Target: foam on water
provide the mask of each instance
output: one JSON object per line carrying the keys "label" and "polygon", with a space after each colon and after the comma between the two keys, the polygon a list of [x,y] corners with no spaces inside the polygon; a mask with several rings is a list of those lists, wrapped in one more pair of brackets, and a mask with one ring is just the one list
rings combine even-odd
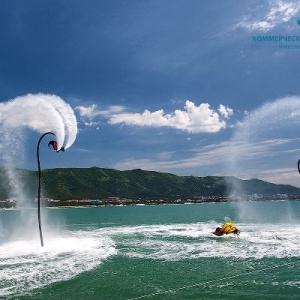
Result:
{"label": "foam on water", "polygon": [[69,280],[83,272],[96,268],[108,258],[115,255],[125,256],[130,258],[172,261],[190,260],[215,257],[219,259],[226,258],[242,259],[283,258],[300,257],[299,249],[300,243],[298,237],[300,233],[300,225],[290,224],[252,224],[246,223],[238,224],[241,231],[240,236],[229,235],[220,237],[213,236],[212,232],[218,224],[214,221],[183,224],[151,225],[131,226],[116,226],[90,229],[90,224],[81,225],[74,231],[65,231],[59,234],[48,234],[46,246],[42,249],[37,242],[37,236],[34,240],[22,239],[10,240],[0,246],[0,296],[23,295],[35,289],[57,282]]}
{"label": "foam on water", "polygon": [[36,241],[28,240],[16,240],[0,245],[0,297],[27,293],[34,289],[39,288],[57,282],[68,280],[83,272],[88,271],[98,266],[109,257],[116,254],[116,250],[114,242],[110,238],[99,236],[97,233],[85,231],[79,231],[75,232],[69,232],[67,236],[60,236],[49,238],[45,247],[42,249]]}
{"label": "foam on water", "polygon": [[230,235],[219,237],[214,236],[212,232],[218,224],[213,221],[209,223],[184,224],[126,227],[105,229],[105,233],[120,243],[121,253],[126,256],[140,258],[172,260],[195,259],[203,257],[213,257],[224,258],[228,257],[243,258],[254,258],[259,259],[265,257],[274,257],[278,258],[291,257],[299,257],[300,242],[298,238],[300,231],[300,225],[286,224],[238,224],[242,232],[239,236]]}

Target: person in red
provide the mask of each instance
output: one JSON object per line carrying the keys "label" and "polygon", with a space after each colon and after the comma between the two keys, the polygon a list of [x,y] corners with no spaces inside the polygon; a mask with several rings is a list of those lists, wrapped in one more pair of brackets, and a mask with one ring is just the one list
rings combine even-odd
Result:
{"label": "person in red", "polygon": [[52,149],[58,152],[62,151],[66,151],[65,150],[63,146],[60,150],[56,150],[58,149],[57,142],[55,141],[51,141],[48,143],[48,147],[51,149],[50,145],[54,148]]}
{"label": "person in red", "polygon": [[57,151],[57,142],[55,141],[51,141],[48,143],[48,147],[51,149],[50,145],[52,145],[53,149],[53,150]]}
{"label": "person in red", "polygon": [[221,229],[220,227],[217,227],[213,233],[214,234],[218,236],[220,236],[224,234]]}

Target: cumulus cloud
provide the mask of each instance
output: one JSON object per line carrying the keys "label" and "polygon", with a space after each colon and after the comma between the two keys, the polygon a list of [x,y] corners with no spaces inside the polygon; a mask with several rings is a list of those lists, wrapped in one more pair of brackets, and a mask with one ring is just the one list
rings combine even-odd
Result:
{"label": "cumulus cloud", "polygon": [[167,114],[162,109],[152,112],[146,110],[142,113],[123,113],[110,115],[109,123],[112,124],[124,123],[128,125],[148,126],[159,127],[166,126],[194,133],[207,132],[217,132],[226,126],[226,121],[221,119],[222,116],[226,118],[233,114],[233,110],[221,104],[219,110],[220,114],[212,109],[208,103],[202,103],[198,106],[191,101],[187,100],[185,103],[184,110],[180,110],[178,109],[171,113]]}
{"label": "cumulus cloud", "polygon": [[253,20],[252,16],[246,16],[243,21],[242,21],[235,26],[235,28],[243,28],[247,29],[251,31],[257,30],[262,31],[268,31],[274,28],[281,23],[285,23],[289,21],[299,13],[300,9],[299,3],[298,1],[294,2],[290,2],[279,0],[269,1],[269,10],[260,18],[262,19],[257,19]]}
{"label": "cumulus cloud", "polygon": [[234,113],[233,110],[228,107],[225,107],[225,106],[221,104],[218,110],[221,114],[223,116],[226,118],[229,118]]}
{"label": "cumulus cloud", "polygon": [[110,106],[104,110],[100,110],[95,103],[89,107],[79,106],[76,109],[86,125],[92,125],[95,123],[94,119],[98,116],[106,117],[109,124],[121,124],[141,126],[161,127],[165,126],[187,131],[192,133],[209,132],[217,132],[226,127],[226,121],[223,119],[228,119],[233,113],[232,109],[221,104],[218,109],[218,111],[211,109],[209,103],[202,103],[198,106],[191,101],[187,100],[185,103],[184,110],[180,110],[178,109],[171,113],[165,113],[163,109],[152,112],[146,109],[143,113],[134,113],[126,112],[124,106]]}

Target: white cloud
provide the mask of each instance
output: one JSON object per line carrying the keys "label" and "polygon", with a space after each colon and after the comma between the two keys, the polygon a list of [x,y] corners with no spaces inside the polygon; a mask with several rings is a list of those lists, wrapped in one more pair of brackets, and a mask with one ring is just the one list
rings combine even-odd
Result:
{"label": "white cloud", "polygon": [[83,123],[85,126],[92,127],[96,126],[102,123],[99,122],[95,122],[89,121],[91,122],[85,121]]}
{"label": "white cloud", "polygon": [[285,184],[292,185],[298,187],[300,186],[299,179],[299,175],[297,171],[295,171],[295,168],[279,168],[277,169],[272,169],[266,170],[261,172],[260,177],[260,179],[270,182],[278,184]]}
{"label": "white cloud", "polygon": [[178,109],[171,113],[166,114],[163,109],[152,112],[146,110],[142,113],[135,113],[125,112],[125,108],[122,106],[110,106],[106,109],[100,110],[95,103],[89,107],[79,106],[75,108],[78,112],[84,125],[89,126],[97,125],[100,123],[94,120],[94,119],[99,116],[107,118],[109,124],[118,124],[122,123],[128,125],[144,126],[161,127],[165,126],[187,131],[193,133],[208,132],[212,133],[217,132],[226,127],[226,123],[224,119],[228,119],[233,114],[233,110],[230,108],[221,104],[219,107],[218,112],[210,108],[209,103],[202,103],[198,106],[191,101],[187,100],[185,103],[184,110],[180,110]]}
{"label": "white cloud", "polygon": [[290,2],[279,0],[274,0],[269,2],[269,9],[265,15],[260,19],[253,19],[252,16],[246,16],[243,21],[242,21],[235,26],[235,28],[243,28],[247,29],[251,31],[257,30],[262,31],[268,31],[274,28],[278,25],[289,21],[299,13],[300,9],[299,1],[294,2]]}
{"label": "white cloud", "polygon": [[220,106],[218,110],[221,114],[223,116],[226,118],[229,118],[232,114],[233,116],[233,110],[228,107],[223,106],[225,105],[220,104]]}
{"label": "white cloud", "polygon": [[142,113],[128,113],[112,114],[109,119],[109,123],[112,124],[124,123],[128,125],[148,126],[159,127],[166,126],[194,133],[207,132],[217,132],[226,127],[226,123],[225,120],[221,120],[220,115],[226,118],[233,114],[233,110],[221,104],[219,110],[220,114],[209,107],[211,106],[207,103],[202,103],[197,107],[192,101],[186,100],[184,110],[175,110],[173,113],[165,114],[163,109],[152,112],[146,110]]}
{"label": "white cloud", "polygon": [[[152,160],[144,158],[140,159],[136,159],[130,158],[116,164],[114,167],[122,170],[136,168],[140,168],[150,170],[164,171],[168,172],[172,172],[180,170],[186,170],[192,168],[200,168],[206,166],[218,165],[227,161],[228,163],[232,155],[232,148],[236,145],[231,142],[222,142],[220,143],[212,144],[205,146],[200,149],[189,150],[190,153],[192,153],[190,157],[182,159],[171,160],[173,154],[165,157],[163,156],[156,157]],[[261,151],[265,150],[265,145],[256,145],[260,149],[253,150],[254,146],[252,146],[245,144],[239,148],[244,154],[251,156],[255,156],[257,150]],[[251,151],[248,150],[251,148]]]}
{"label": "white cloud", "polygon": [[94,121],[94,119],[98,116],[102,116],[106,117],[116,113],[122,112],[125,108],[121,106],[109,106],[107,109],[103,110],[99,110],[97,105],[96,104],[92,104],[92,105],[88,107],[82,106],[78,106],[74,109],[78,112],[81,119],[81,120],[85,126],[96,126],[100,124],[100,121]]}
{"label": "white cloud", "polygon": [[87,107],[81,106],[77,106],[75,109],[80,113],[78,114],[82,117],[86,117],[91,119],[95,117],[96,116],[101,115],[108,116],[115,113],[119,113],[125,110],[123,106],[110,106],[105,110],[99,110],[97,105],[95,104],[90,105],[92,106]]}
{"label": "white cloud", "polygon": [[93,118],[94,117],[97,115],[98,115],[97,110],[97,106],[98,105],[94,104],[88,107],[81,106],[77,106],[75,109],[78,111],[80,116],[83,117]]}

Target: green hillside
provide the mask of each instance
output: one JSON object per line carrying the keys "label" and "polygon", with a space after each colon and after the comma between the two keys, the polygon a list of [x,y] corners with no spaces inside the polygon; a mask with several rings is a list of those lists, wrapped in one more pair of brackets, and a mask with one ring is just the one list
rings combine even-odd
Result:
{"label": "green hillside", "polygon": [[[63,200],[72,199],[104,199],[110,197],[124,197],[132,199],[163,199],[167,200],[184,199],[206,196],[228,196],[232,191],[236,191],[237,195],[256,194],[268,195],[273,194],[279,194],[300,195],[300,189],[289,185],[282,185],[274,184],[256,179],[246,180],[241,180],[234,177],[226,177],[208,176],[204,177],[184,176],[177,176],[173,174],[150,171],[145,171],[140,169],[125,171],[93,167],[91,168],[71,168],[47,169],[42,171],[43,196],[51,198]],[[37,187],[37,172],[19,169],[9,173],[5,168],[0,168],[0,199],[6,199],[13,196],[10,192],[18,186],[25,195],[35,194]],[[12,182],[18,183],[16,185],[10,183]]]}

